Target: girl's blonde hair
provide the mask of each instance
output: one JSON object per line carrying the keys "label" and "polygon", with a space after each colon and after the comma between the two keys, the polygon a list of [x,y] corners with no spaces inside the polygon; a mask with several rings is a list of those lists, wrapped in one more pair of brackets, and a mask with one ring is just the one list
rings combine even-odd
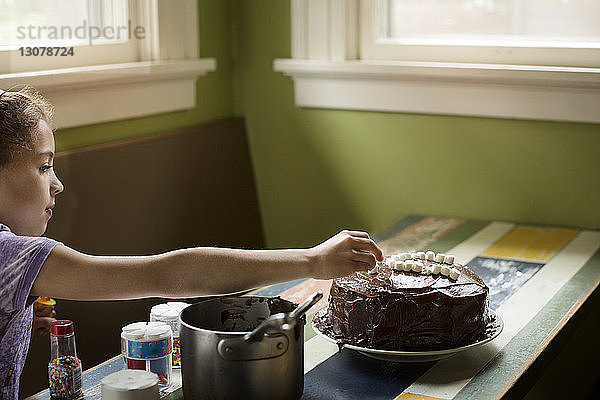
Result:
{"label": "girl's blonde hair", "polygon": [[27,86],[17,91],[0,91],[0,168],[9,164],[19,152],[30,149],[34,140],[33,135],[38,125],[40,120],[45,120],[51,127],[54,110],[50,102],[38,91],[34,87]]}

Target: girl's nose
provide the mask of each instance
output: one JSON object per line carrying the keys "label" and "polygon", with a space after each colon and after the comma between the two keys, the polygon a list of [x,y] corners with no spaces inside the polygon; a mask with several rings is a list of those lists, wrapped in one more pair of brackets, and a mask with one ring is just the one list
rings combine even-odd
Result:
{"label": "girl's nose", "polygon": [[64,186],[62,183],[54,173],[54,179],[52,185],[52,190],[54,195],[56,195],[64,191]]}

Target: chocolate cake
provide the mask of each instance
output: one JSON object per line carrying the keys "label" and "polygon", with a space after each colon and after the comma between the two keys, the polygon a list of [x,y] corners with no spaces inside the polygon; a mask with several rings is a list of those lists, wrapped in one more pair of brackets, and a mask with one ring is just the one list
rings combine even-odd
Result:
{"label": "chocolate cake", "polygon": [[415,351],[440,350],[470,344],[483,335],[488,319],[488,289],[483,280],[468,268],[454,262],[454,257],[430,252],[404,253],[388,257],[369,272],[357,272],[347,277],[335,279],[332,283],[327,314],[318,328],[343,343],[370,348],[388,350]]}

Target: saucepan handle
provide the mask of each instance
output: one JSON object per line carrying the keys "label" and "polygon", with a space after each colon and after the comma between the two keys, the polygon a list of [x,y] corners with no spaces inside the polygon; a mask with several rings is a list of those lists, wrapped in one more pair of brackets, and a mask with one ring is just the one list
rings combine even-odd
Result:
{"label": "saucepan handle", "polygon": [[278,334],[263,336],[260,341],[255,341],[247,342],[242,336],[223,339],[218,342],[217,349],[219,356],[225,360],[232,361],[241,361],[267,359],[281,356],[285,354],[289,347],[289,340],[285,334]]}
{"label": "saucepan handle", "polygon": [[283,313],[274,314],[261,323],[258,327],[244,336],[244,339],[249,342],[261,340],[266,333],[270,331],[279,331],[293,329],[296,324],[309,309],[323,297],[322,291],[317,291],[295,309],[291,312],[287,314]]}
{"label": "saucepan handle", "polygon": [[297,321],[313,306],[323,297],[323,293],[319,290],[311,295],[310,297],[301,304],[289,314],[290,318],[294,319]]}
{"label": "saucepan handle", "polygon": [[289,324],[295,324],[295,322],[289,319],[288,315],[281,313],[272,315],[265,320],[256,328],[252,331],[248,333],[244,336],[245,341],[249,342],[258,341],[262,340],[263,336],[270,331],[280,331],[284,329],[290,329],[284,325]]}

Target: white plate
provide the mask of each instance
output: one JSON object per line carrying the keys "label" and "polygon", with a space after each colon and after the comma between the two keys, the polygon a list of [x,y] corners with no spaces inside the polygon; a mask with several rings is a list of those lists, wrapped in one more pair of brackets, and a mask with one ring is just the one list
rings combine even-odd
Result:
{"label": "white plate", "polygon": [[[428,362],[447,358],[460,352],[466,350],[479,346],[489,342],[495,338],[502,332],[504,325],[503,321],[499,315],[490,310],[489,313],[491,318],[486,329],[486,335],[483,339],[467,345],[458,347],[440,350],[416,351],[397,351],[366,348],[344,343],[341,347],[360,352],[369,357],[380,360],[394,362],[413,363]],[[311,324],[315,333],[328,341],[337,344],[340,342],[320,331],[315,324],[315,319],[323,317],[327,310],[327,306],[317,312],[312,319]]]}

